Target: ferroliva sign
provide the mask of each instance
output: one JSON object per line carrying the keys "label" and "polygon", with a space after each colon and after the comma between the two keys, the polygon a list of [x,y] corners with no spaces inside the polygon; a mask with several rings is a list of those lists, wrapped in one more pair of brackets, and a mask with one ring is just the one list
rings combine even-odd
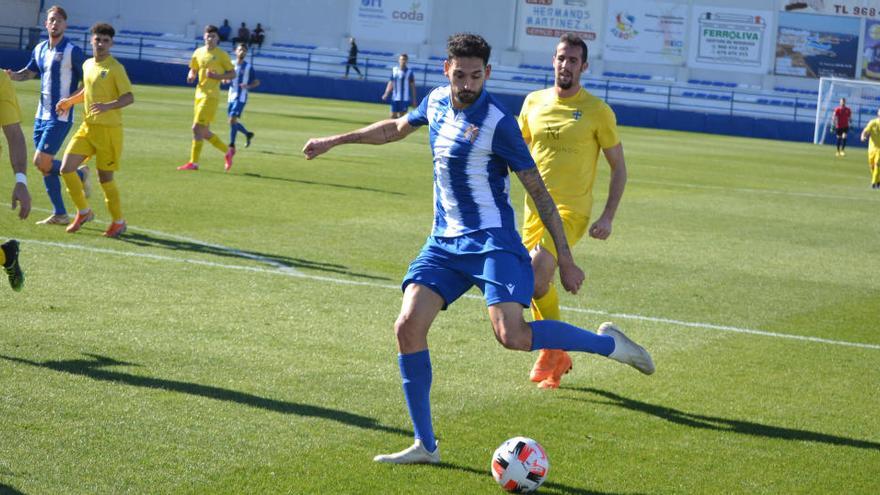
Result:
{"label": "ferroliva sign", "polygon": [[430,23],[431,0],[352,0],[350,31],[354,37],[364,39],[410,43],[423,43],[427,41]]}
{"label": "ferroliva sign", "polygon": [[769,69],[769,22],[773,13],[769,11],[759,11],[702,6],[694,6],[694,21],[692,25],[692,38],[689,65],[694,67],[744,71],[758,73],[766,73]]}

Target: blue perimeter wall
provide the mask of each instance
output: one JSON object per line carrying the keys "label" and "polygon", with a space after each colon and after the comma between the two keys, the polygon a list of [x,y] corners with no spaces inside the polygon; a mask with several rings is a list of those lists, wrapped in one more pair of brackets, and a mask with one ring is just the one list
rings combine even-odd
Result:
{"label": "blue perimeter wall", "polygon": [[[613,107],[620,125],[737,136],[804,142],[812,142],[814,124],[803,122],[791,122],[779,120],[649,108],[614,104]],[[267,72],[261,72],[257,75],[262,82],[258,92],[319,98],[339,99],[375,103],[380,103],[380,96],[384,91],[386,82],[367,82],[354,79],[346,79]],[[185,82],[188,68],[184,65],[141,60],[122,59],[132,83],[140,84],[186,86]],[[0,67],[16,70],[26,65],[30,56],[29,52],[17,50],[0,50]],[[492,93],[500,102],[516,115],[521,107],[524,96]],[[853,129],[848,145],[864,146],[857,138],[859,130]],[[420,95],[425,95],[426,88],[419,88]]]}

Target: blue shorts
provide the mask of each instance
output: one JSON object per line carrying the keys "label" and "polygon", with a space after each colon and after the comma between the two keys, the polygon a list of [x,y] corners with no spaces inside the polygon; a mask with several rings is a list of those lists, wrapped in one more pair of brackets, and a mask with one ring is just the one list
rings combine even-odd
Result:
{"label": "blue shorts", "polygon": [[391,100],[391,113],[403,113],[407,112],[408,106],[408,101],[399,101]]}
{"label": "blue shorts", "polygon": [[60,149],[68,133],[72,126],[72,122],[66,122],[54,120],[49,120],[35,119],[34,126],[33,140],[36,151],[52,155],[56,155]]}
{"label": "blue shorts", "polygon": [[402,284],[402,290],[412,283],[424,285],[440,295],[444,300],[444,310],[475,285],[483,292],[487,306],[505,302],[516,302],[525,307],[529,306],[533,295],[534,279],[530,258],[524,248],[517,252],[505,250],[471,253],[452,253],[435,244],[429,239],[419,254],[410,265]]}
{"label": "blue shorts", "polygon": [[246,102],[241,102],[237,100],[228,103],[227,113],[229,117],[240,117],[243,112]]}

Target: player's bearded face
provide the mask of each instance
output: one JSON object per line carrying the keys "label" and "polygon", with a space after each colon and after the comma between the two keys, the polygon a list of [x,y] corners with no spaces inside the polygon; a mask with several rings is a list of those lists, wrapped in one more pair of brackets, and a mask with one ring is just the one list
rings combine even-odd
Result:
{"label": "player's bearded face", "polygon": [[454,106],[460,108],[468,106],[476,101],[481,94],[484,83],[489,77],[491,67],[484,64],[482,59],[477,57],[456,57],[444,63],[444,72],[449,80]]}
{"label": "player's bearded face", "polygon": [[45,24],[47,30],[51,37],[60,37],[64,32],[67,25],[66,21],[57,11],[53,11],[47,18]]}
{"label": "player's bearded face", "polygon": [[586,69],[588,64],[581,59],[582,54],[580,46],[572,46],[561,42],[557,47],[553,62],[556,86],[564,90],[569,89],[579,83],[581,75]]}

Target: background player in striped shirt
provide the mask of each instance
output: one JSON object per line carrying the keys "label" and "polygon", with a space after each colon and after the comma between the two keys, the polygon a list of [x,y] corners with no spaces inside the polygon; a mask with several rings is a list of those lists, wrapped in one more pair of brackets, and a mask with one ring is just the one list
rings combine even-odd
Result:
{"label": "background player in striped shirt", "polygon": [[449,38],[444,72],[450,84],[433,90],[417,108],[402,118],[384,120],[350,133],[308,140],[302,152],[310,160],[338,145],[350,143],[383,144],[402,139],[421,126],[427,126],[434,163],[435,214],[432,233],[403,279],[403,305],[394,327],[404,394],[416,435],[414,445],[400,452],[374,457],[375,462],[404,464],[440,462],[430,411],[431,363],[428,350],[427,334],[435,316],[475,285],[484,293],[490,320],[497,340],[508,349],[528,351],[546,348],[598,353],[634,367],[647,374],[655,372],[650,355],[609,323],[603,324],[596,334],[557,320],[526,322],[522,314],[532,298],[534,280],[529,256],[516,229],[514,214],[509,195],[510,170],[518,176],[558,247],[558,261],[563,287],[576,294],[585,276],[572,258],[559,214],[526,147],[515,119],[482,87],[492,69],[487,65],[491,49],[484,39],[474,34],[457,34]]}
{"label": "background player in striped shirt", "polygon": [[[43,174],[45,187],[53,208],[53,215],[36,223],[66,225],[70,222],[62,195],[60,175],[61,162],[55,158],[72,126],[74,118],[73,111],[61,116],[56,113],[56,106],[58,102],[76,92],[82,79],[82,65],[86,58],[84,52],[64,35],[67,25],[67,15],[64,9],[59,6],[53,6],[48,9],[45,24],[49,38],[36,46],[26,67],[16,72],[7,71],[11,79],[18,81],[31,79],[39,74],[41,81],[41,92],[34,123],[33,141],[35,148],[33,163]],[[85,191],[89,192],[88,169],[84,168],[76,172],[84,183]]]}
{"label": "background player in striped shirt", "polygon": [[[230,128],[230,153],[234,157],[236,136],[238,132],[244,133],[246,138],[245,147],[249,147],[254,136],[253,132],[248,131],[240,121],[241,116],[247,101],[249,90],[258,87],[260,82],[255,76],[252,64],[246,61],[248,50],[246,43],[239,43],[235,48],[236,61],[234,65],[235,77],[227,81],[230,85],[228,92],[228,113]],[[224,169],[228,171],[232,164],[231,158]]]}
{"label": "background player in striped shirt", "polygon": [[391,118],[397,118],[403,116],[407,111],[410,106],[415,106],[416,96],[415,76],[413,70],[407,66],[408,59],[408,55],[404,53],[399,56],[399,66],[392,68],[391,80],[389,80],[382,98],[385,102],[391,95]]}

